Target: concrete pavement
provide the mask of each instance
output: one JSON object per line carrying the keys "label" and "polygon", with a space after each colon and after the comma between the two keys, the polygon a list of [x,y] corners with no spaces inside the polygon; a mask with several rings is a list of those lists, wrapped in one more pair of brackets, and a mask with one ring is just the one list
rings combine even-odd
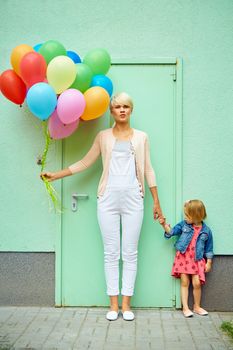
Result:
{"label": "concrete pavement", "polygon": [[195,315],[193,318],[185,319],[180,310],[154,309],[134,309],[136,318],[133,322],[123,321],[122,316],[116,321],[109,322],[105,318],[106,308],[90,308],[70,307],[64,308],[42,307],[0,307],[0,349],[61,349],[68,350],[72,349],[119,350],[147,350],[151,349],[168,350],[184,349],[217,350],[233,349],[233,344],[225,334],[219,328],[222,322],[233,318],[233,312],[210,312],[208,316],[203,317]]}

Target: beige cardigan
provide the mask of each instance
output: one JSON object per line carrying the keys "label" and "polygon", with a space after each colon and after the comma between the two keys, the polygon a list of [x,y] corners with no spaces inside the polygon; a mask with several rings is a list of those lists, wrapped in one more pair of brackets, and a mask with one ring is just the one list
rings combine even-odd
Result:
{"label": "beige cardigan", "polygon": [[[116,142],[116,138],[114,137],[112,128],[110,128],[99,132],[96,137],[91,148],[90,149],[83,159],[69,166],[69,168],[72,174],[80,172],[86,169],[92,165],[97,159],[101,154],[102,156],[103,172],[99,182],[98,191],[98,196],[103,195],[107,184],[110,162],[112,150],[115,142]],[[149,187],[153,187],[156,186],[156,180],[154,171],[152,167],[150,157],[148,137],[146,133],[135,129],[133,129],[133,135],[131,141],[135,154],[136,172],[137,178],[143,194],[143,196],[145,192],[144,177],[145,176]]]}

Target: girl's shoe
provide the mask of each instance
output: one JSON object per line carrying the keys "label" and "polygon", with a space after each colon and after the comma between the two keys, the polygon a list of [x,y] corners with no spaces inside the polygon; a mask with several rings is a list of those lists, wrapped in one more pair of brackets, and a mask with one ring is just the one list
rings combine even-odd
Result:
{"label": "girl's shoe", "polygon": [[114,311],[108,311],[106,315],[106,319],[110,321],[114,321],[117,320],[119,313],[120,312]]}
{"label": "girl's shoe", "polygon": [[131,321],[134,320],[135,317],[133,312],[131,311],[124,311],[123,314],[123,319],[127,321]]}
{"label": "girl's shoe", "polygon": [[194,313],[199,315],[202,316],[207,316],[208,314],[208,313],[205,309],[201,308],[197,310],[193,310]]}

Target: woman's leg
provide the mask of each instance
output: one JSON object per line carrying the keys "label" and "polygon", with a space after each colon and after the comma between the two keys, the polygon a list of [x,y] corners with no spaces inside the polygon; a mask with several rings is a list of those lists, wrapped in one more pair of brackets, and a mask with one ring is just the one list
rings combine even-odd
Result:
{"label": "woman's leg", "polygon": [[190,276],[187,274],[185,274],[181,273],[181,299],[183,312],[186,317],[192,316],[192,313],[190,309],[189,310],[188,302],[189,288],[190,280]]}
{"label": "woman's leg", "polygon": [[118,312],[119,308],[118,299],[118,295],[114,296],[110,296],[110,308],[113,312],[114,311]]}
{"label": "woman's leg", "polygon": [[114,209],[114,199],[115,193],[106,193],[103,199],[98,200],[98,220],[102,236],[104,248],[104,259],[105,275],[107,287],[107,294],[109,295],[111,307],[113,310],[118,309],[119,282],[119,270],[120,248],[120,215],[118,211]]}
{"label": "woman's leg", "polygon": [[136,191],[137,196],[135,198],[135,190],[131,194],[129,190],[129,193],[126,193],[124,204],[122,212],[122,256],[123,264],[122,283],[122,287],[121,294],[123,295],[122,302],[122,311],[130,310],[130,303],[131,297],[134,292],[134,287],[137,271],[137,266],[138,242],[140,234],[143,218],[143,200]]}
{"label": "woman's leg", "polygon": [[127,311],[131,310],[130,309],[130,306],[131,296],[127,296],[123,295],[122,298],[122,312]]}
{"label": "woman's leg", "polygon": [[192,279],[193,291],[194,302],[193,311],[201,315],[207,315],[208,313],[207,311],[200,307],[201,299],[201,283],[198,275],[192,275]]}

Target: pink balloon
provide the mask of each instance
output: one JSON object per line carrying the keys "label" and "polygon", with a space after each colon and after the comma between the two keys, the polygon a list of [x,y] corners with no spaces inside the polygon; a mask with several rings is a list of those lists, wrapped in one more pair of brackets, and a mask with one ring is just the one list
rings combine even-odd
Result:
{"label": "pink balloon", "polygon": [[79,119],[72,123],[65,125],[61,122],[59,118],[58,119],[57,111],[55,110],[49,119],[48,124],[49,133],[51,138],[56,139],[60,139],[65,138],[71,135],[77,128],[79,124]]}
{"label": "pink balloon", "polygon": [[69,124],[73,122],[78,119],[83,114],[85,107],[86,104],[84,96],[79,90],[75,89],[68,89],[61,93],[61,94],[58,99],[57,108],[57,114],[59,118],[62,122],[64,124]]}

